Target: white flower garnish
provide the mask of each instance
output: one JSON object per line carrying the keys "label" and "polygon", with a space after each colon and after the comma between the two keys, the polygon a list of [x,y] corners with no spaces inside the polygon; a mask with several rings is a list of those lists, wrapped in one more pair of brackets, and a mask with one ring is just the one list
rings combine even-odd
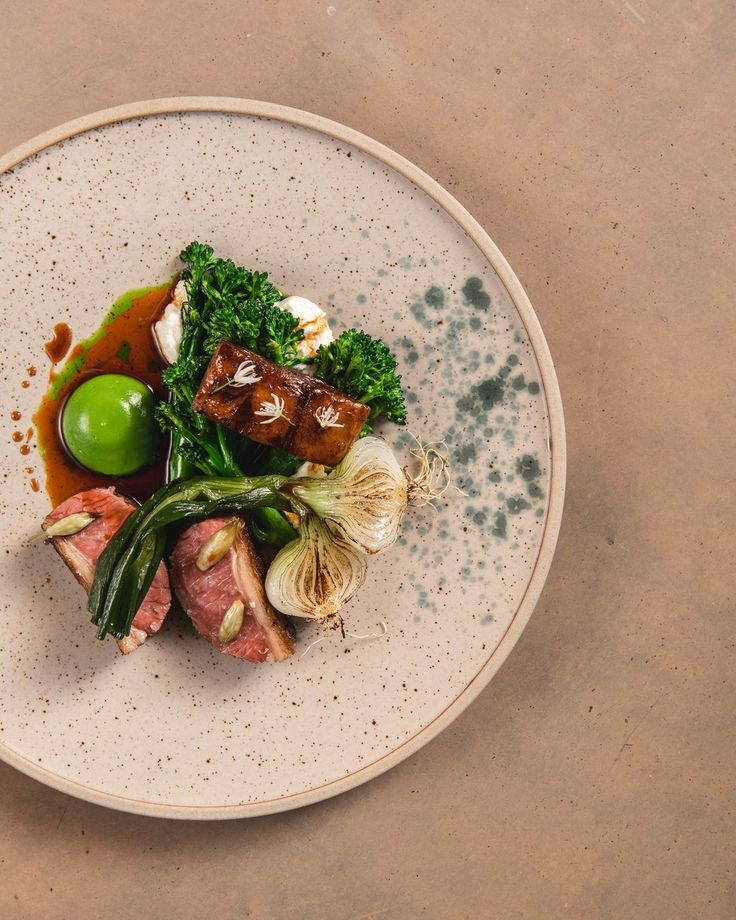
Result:
{"label": "white flower garnish", "polygon": [[270,424],[283,417],[291,425],[291,421],[285,413],[284,410],[285,403],[283,398],[275,394],[271,393],[272,402],[265,401],[261,402],[260,410],[253,413],[258,416],[263,416],[264,420],[259,423],[262,425]]}
{"label": "white flower garnish", "polygon": [[322,428],[344,428],[343,424],[339,423],[339,412],[330,406],[324,406],[317,409],[314,414],[317,421]]}
{"label": "white flower garnish", "polygon": [[242,388],[248,385],[259,382],[262,378],[257,376],[255,366],[251,361],[245,359],[238,367],[232,377],[219,386],[212,390],[213,394],[227,387]]}

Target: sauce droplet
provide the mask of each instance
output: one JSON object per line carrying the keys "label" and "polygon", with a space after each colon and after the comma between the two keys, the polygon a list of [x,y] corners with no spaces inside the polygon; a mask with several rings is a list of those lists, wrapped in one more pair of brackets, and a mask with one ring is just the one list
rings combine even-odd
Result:
{"label": "sauce droplet", "polygon": [[21,432],[16,431],[12,435],[12,440],[17,443],[19,443],[23,440],[23,436]]}
{"label": "sauce droplet", "polygon": [[23,444],[20,449],[20,453],[24,456],[27,456],[30,452],[30,446],[27,444]]}
{"label": "sauce droplet", "polygon": [[25,468],[26,473],[31,474],[34,472],[34,468],[30,466],[29,466]]}
{"label": "sauce droplet", "polygon": [[22,416],[20,412],[21,411],[15,410],[11,412],[11,416],[10,416],[12,420],[16,421],[20,420]]}
{"label": "sauce droplet", "polygon": [[36,376],[37,372],[37,370],[35,366],[32,365],[27,368],[27,372],[30,377],[32,377]]}
{"label": "sauce droplet", "polygon": [[28,380],[24,380],[20,383],[23,388],[27,388],[30,386],[30,382]]}
{"label": "sauce droplet", "polygon": [[26,443],[30,442],[31,439],[33,435],[33,431],[34,431],[32,427],[29,427],[26,432],[25,439]]}
{"label": "sauce droplet", "polygon": [[57,323],[54,327],[53,334],[53,338],[48,342],[44,344],[44,350],[53,364],[60,362],[66,355],[70,348],[72,337],[71,329],[67,323]]}
{"label": "sauce droplet", "polygon": [[34,478],[33,477],[30,481],[32,491],[37,493],[40,489],[40,487],[38,481]]}

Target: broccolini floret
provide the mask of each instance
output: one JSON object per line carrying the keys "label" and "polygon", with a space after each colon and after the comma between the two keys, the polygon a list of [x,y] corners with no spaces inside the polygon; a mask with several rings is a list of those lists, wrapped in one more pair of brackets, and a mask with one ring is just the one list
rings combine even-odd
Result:
{"label": "broccolini floret", "polygon": [[291,366],[303,360],[297,353],[297,346],[303,335],[296,318],[275,305],[283,297],[265,273],[247,270],[228,259],[216,258],[211,246],[194,241],[180,253],[187,296],[182,315],[183,325],[178,361],[164,372],[163,379],[170,393],[169,401],[158,406],[156,414],[161,425],[172,433],[174,440],[170,472],[172,479],[183,474],[183,460],[207,474],[236,475],[242,472],[233,457],[226,434],[215,424],[206,420],[192,409],[192,402],[209,359],[220,341],[228,340],[257,352],[278,364]]}
{"label": "broccolini floret", "polygon": [[384,343],[359,330],[352,329],[343,333],[333,342],[319,349],[313,365],[315,376],[360,402],[370,406],[370,414],[361,434],[368,434],[372,429],[371,422],[383,416],[398,424],[406,424],[406,407],[400,376],[396,373],[397,363],[392,353]]}

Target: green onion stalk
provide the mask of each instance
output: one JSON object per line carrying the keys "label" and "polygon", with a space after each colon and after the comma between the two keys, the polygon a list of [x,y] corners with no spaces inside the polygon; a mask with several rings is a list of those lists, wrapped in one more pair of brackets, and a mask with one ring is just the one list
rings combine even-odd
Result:
{"label": "green onion stalk", "polygon": [[418,446],[415,454],[421,463],[417,476],[411,477],[402,469],[385,441],[369,436],[357,442],[329,475],[291,477],[273,474],[248,477],[198,477],[165,485],[123,523],[99,557],[88,605],[100,639],[109,633],[120,639],[127,635],[166,549],[165,527],[224,514],[237,514],[271,508],[276,513],[289,508],[301,517],[298,537],[284,546],[270,565],[265,584],[267,596],[276,609],[293,616],[311,617],[324,625],[340,624],[338,612],[364,583],[366,567],[364,558],[387,550],[394,543],[409,503],[428,504],[444,495],[450,484],[447,460],[436,448]]}
{"label": "green onion stalk", "polygon": [[[254,347],[279,363],[292,364],[296,358],[296,343],[303,335],[294,316],[273,306],[283,296],[269,281],[267,275],[243,269],[226,260],[215,258],[211,247],[194,241],[179,256],[186,267],[183,274],[187,295],[182,314],[183,332],[176,364],[164,371],[163,379],[170,396],[157,407],[157,417],[163,428],[172,434],[167,470],[169,483],[195,475],[240,478],[246,474],[292,474],[296,468],[284,469],[275,466],[261,469],[244,468],[243,457],[236,457],[234,447],[224,428],[191,409],[204,368],[218,340],[226,338]],[[255,507],[251,519],[254,535],[261,542],[280,548],[295,538],[297,534],[276,507]],[[243,343],[242,335],[256,337]]]}

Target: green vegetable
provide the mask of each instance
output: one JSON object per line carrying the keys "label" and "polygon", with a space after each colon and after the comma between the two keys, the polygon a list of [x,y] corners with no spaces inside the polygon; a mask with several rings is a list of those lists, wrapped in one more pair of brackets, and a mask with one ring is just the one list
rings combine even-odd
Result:
{"label": "green vegetable", "polygon": [[170,393],[170,400],[157,406],[157,416],[162,427],[172,433],[172,446],[169,473],[171,479],[176,479],[193,469],[208,475],[240,475],[242,471],[233,459],[226,433],[217,425],[193,411],[192,404],[208,361],[218,342],[231,336],[240,344],[252,343],[260,330],[259,316],[264,305],[273,303],[280,296],[265,276],[237,267],[229,260],[215,259],[211,246],[193,242],[179,255],[185,267],[182,273],[187,293],[187,300],[182,312],[183,329],[178,361],[163,372],[163,381]]}
{"label": "green vegetable", "polygon": [[[265,273],[253,272],[235,265],[231,260],[215,258],[211,246],[193,242],[179,255],[185,267],[182,273],[187,292],[187,301],[183,309],[183,331],[178,362],[163,372],[163,381],[170,393],[169,401],[158,404],[156,415],[160,425],[172,435],[169,469],[170,481],[198,471],[208,476],[240,476],[252,466],[248,461],[248,453],[256,453],[259,468],[269,471],[262,455],[244,438],[228,431],[193,410],[192,404],[207,364],[218,343],[224,339],[246,347],[281,365],[290,366],[305,360],[297,353],[297,345],[303,337],[296,318],[274,305],[283,297]],[[276,510],[260,509],[252,515],[256,534],[262,541],[280,546],[295,536],[293,529]]]}
{"label": "green vegetable", "polygon": [[[128,517],[99,556],[87,604],[100,639],[109,633],[121,638],[128,634],[134,617],[152,581],[165,548],[165,528],[171,524],[263,508],[293,510],[301,516],[300,538],[281,549],[270,568],[266,580],[267,595],[276,608],[291,615],[312,616],[322,621],[332,618],[362,583],[366,568],[361,556],[383,552],[393,544],[410,501],[425,504],[442,495],[450,485],[446,461],[433,447],[418,448],[422,458],[419,474],[412,478],[403,471],[385,441],[369,436],[353,445],[342,462],[328,476],[287,478],[282,476],[195,478],[166,485]],[[217,548],[210,543],[196,562],[200,568],[208,566],[207,552]]]}
{"label": "green vegetable", "polygon": [[149,387],[135,378],[120,374],[100,374],[89,379],[78,386],[65,403],[61,420],[61,432],[67,449],[78,463],[94,472],[121,476],[133,473],[153,463],[157,457],[161,444],[161,432],[154,416],[154,396]]}
{"label": "green vegetable", "polygon": [[252,272],[227,260],[215,258],[211,246],[193,242],[179,255],[185,267],[182,274],[187,292],[187,300],[183,310],[183,334],[177,363],[164,371],[163,381],[170,392],[170,400],[157,406],[157,416],[161,425],[173,435],[169,478],[178,478],[192,468],[208,475],[242,475],[243,470],[233,455],[232,436],[220,426],[206,419],[191,408],[193,400],[210,357],[220,341],[226,339],[255,351],[277,363],[289,366],[300,361],[296,348],[303,335],[294,316],[274,305],[282,296],[264,273]]}
{"label": "green vegetable", "polygon": [[303,337],[298,318],[274,305],[283,297],[265,273],[253,272],[235,265],[231,260],[214,258],[212,247],[194,242],[179,254],[185,267],[182,273],[187,291],[187,302],[184,308],[184,327],[179,362],[203,356],[209,359],[220,340],[226,339],[255,351],[277,363],[290,366],[303,361],[295,349]]}
{"label": "green vegetable", "polygon": [[[235,265],[232,261],[216,258],[211,247],[194,241],[180,254],[187,297],[183,312],[183,332],[178,361],[164,372],[163,381],[170,393],[169,401],[160,403],[155,412],[160,425],[173,435],[168,478],[174,481],[198,471],[206,476],[238,477],[246,473],[293,475],[300,461],[283,452],[261,447],[205,418],[192,409],[192,403],[209,360],[218,343],[225,339],[245,347],[278,364],[288,367],[315,361],[316,376],[370,407],[370,414],[361,434],[372,432],[372,422],[382,416],[403,425],[406,420],[404,397],[394,357],[384,343],[352,329],[328,346],[320,348],[316,359],[305,359],[297,350],[303,335],[298,319],[276,305],[283,297],[265,273],[253,272]],[[276,509],[258,508],[250,516],[257,539],[279,547],[295,537],[294,530]]]}
{"label": "green vegetable", "polygon": [[315,376],[360,402],[370,405],[370,415],[360,435],[369,434],[372,430],[371,422],[382,416],[398,424],[406,424],[406,409],[400,376],[396,372],[397,362],[385,343],[353,328],[343,333],[331,344],[319,348],[314,364]]}

